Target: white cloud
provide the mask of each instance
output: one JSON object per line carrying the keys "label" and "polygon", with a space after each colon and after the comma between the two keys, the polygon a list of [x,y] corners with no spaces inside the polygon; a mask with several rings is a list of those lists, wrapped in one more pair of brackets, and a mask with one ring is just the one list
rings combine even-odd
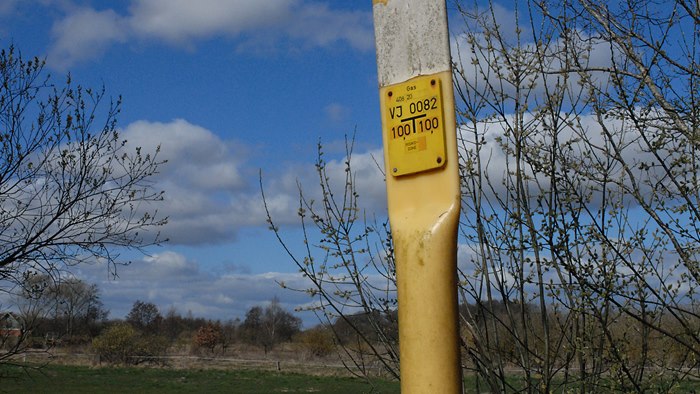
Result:
{"label": "white cloud", "polygon": [[169,251],[168,251],[144,257],[143,262],[143,267],[145,267],[139,275],[139,278],[146,280],[159,278],[164,270],[171,275],[176,275],[178,278],[185,279],[196,273],[197,275],[198,267],[196,263],[188,261],[183,255]]}
{"label": "white cloud", "polygon": [[273,28],[275,24],[280,23],[283,19],[291,17],[290,11],[296,0],[200,0],[196,2],[188,0],[135,0],[130,9],[129,24],[134,33],[140,36],[161,39],[173,43],[182,43],[197,39],[220,35],[235,36],[243,31],[262,28]]}
{"label": "white cloud", "polygon": [[161,149],[160,158],[168,161],[170,164],[163,167],[163,177],[176,179],[179,186],[184,186],[212,191],[221,190],[236,190],[244,185],[244,181],[239,170],[241,158],[245,153],[242,148],[226,142],[210,131],[180,118],[167,123],[157,122],[139,121],[132,123],[125,128],[124,135],[131,146],[140,146],[146,151],[153,152],[159,145]]}
{"label": "white cloud", "polygon": [[[578,73],[569,71],[569,64],[574,57],[584,67],[595,69],[604,69],[613,65],[613,51],[610,44],[601,39],[589,36],[583,31],[573,31],[570,38],[566,40],[560,37],[555,37],[538,47],[532,34],[523,32],[518,40],[515,40],[516,34],[510,32],[510,27],[515,26],[514,22],[506,23],[498,23],[500,31],[505,37],[502,42],[494,36],[485,34],[480,26],[472,26],[474,20],[466,22],[467,31],[453,36],[451,40],[452,56],[463,79],[455,81],[465,88],[468,95],[480,98],[493,105],[511,106],[518,87],[521,97],[527,96],[527,105],[533,109],[547,102],[547,98],[562,86],[567,86],[568,90],[564,99],[575,101],[587,95],[587,87],[580,84],[581,77]],[[589,75],[599,88],[604,88],[608,80],[608,74],[598,71],[590,71]],[[494,5],[496,21],[515,20],[515,15],[505,16],[508,12],[500,6]],[[517,86],[513,83],[516,72],[520,79]],[[514,64],[518,68],[528,64],[529,68],[514,69]]]}
{"label": "white cloud", "polygon": [[126,14],[119,14],[111,9],[100,11],[88,8],[71,9],[63,19],[56,22],[53,27],[53,45],[48,56],[51,67],[62,69],[80,61],[98,57],[112,44],[136,41],[159,41],[189,49],[198,41],[221,37],[237,41],[237,48],[245,48],[247,42],[289,40],[301,48],[326,47],[343,43],[357,50],[369,50],[373,44],[373,32],[370,12],[331,9],[325,4],[296,0],[203,0],[195,2],[184,0],[133,0]]}
{"label": "white cloud", "polygon": [[311,3],[300,7],[292,18],[285,22],[287,32],[291,37],[299,39],[308,45],[324,47],[345,41],[355,48],[365,50],[373,48],[374,44],[374,36],[369,12],[351,11],[338,11],[330,9],[326,4],[315,4]]}
{"label": "white cloud", "polygon": [[76,62],[100,56],[110,45],[116,42],[123,42],[128,38],[123,19],[112,10],[98,11],[87,8],[82,8],[75,11],[62,20],[54,24],[51,32],[53,40],[53,44],[48,55],[51,60],[52,67],[62,69]]}
{"label": "white cloud", "polygon": [[323,108],[327,118],[331,121],[335,123],[343,121],[348,117],[351,111],[349,108],[339,103],[332,103]]}
{"label": "white cloud", "polygon": [[154,152],[159,145],[161,149],[159,158],[167,161],[155,178],[155,188],[166,192],[164,201],[158,205],[159,214],[169,217],[169,222],[162,232],[164,237],[176,244],[201,244],[226,242],[234,239],[239,226],[265,223],[261,215],[251,217],[250,205],[256,205],[259,200],[248,188],[251,181],[241,173],[246,150],[241,146],[222,140],[210,131],[181,119],[166,123],[138,121],[128,125],[123,132],[130,148],[142,147],[145,152]]}
{"label": "white cloud", "polygon": [[[155,177],[155,189],[165,191],[164,201],[157,205],[159,213],[169,218],[168,224],[162,229],[162,235],[174,244],[194,245],[203,244],[218,244],[234,240],[240,227],[267,225],[263,203],[258,185],[258,169],[256,165],[248,161],[247,147],[222,139],[209,130],[180,119],[165,123],[159,122],[137,121],[126,126],[122,133],[128,142],[128,148],[141,147],[144,152],[153,152],[160,146],[159,158],[167,161]],[[298,224],[299,182],[307,197],[319,201],[321,196],[313,158],[308,158],[308,162],[286,167],[285,171],[262,175],[268,206],[277,224]],[[353,154],[352,164],[360,199],[361,208],[381,216],[386,210],[386,198],[384,180],[375,160],[382,160],[381,150]],[[341,191],[345,184],[345,158],[327,161],[326,170],[336,195],[341,196]]]}
{"label": "white cloud", "polygon": [[[318,175],[313,165],[308,164],[289,168],[286,172],[275,178],[268,178],[263,173],[263,180],[268,207],[277,225],[298,223],[297,213],[299,206],[299,184],[307,201],[315,201],[314,206],[319,210],[322,197]],[[381,166],[383,155],[381,148],[365,152],[352,154],[351,165],[354,176],[353,180],[359,197],[359,208],[366,211],[369,216],[376,214],[381,217],[386,215],[386,188]],[[344,189],[346,182],[346,156],[339,159],[327,159],[325,164],[326,174],[335,197],[338,204],[342,204]]]}
{"label": "white cloud", "polygon": [[[567,117],[568,125],[560,125],[556,131],[558,148],[558,172],[567,173],[560,167],[565,165],[577,169],[578,173],[569,172],[570,180],[579,183],[576,190],[583,195],[590,191],[590,204],[600,204],[600,184],[602,177],[606,176],[608,193],[622,187],[637,188],[642,196],[648,195],[655,185],[662,184],[669,190],[676,190],[647,144],[643,139],[640,130],[630,124],[631,122],[611,117],[604,120],[604,126],[611,135],[607,137],[597,114],[590,114]],[[461,143],[461,156],[483,176],[483,190],[487,198],[509,195],[514,177],[515,165],[513,152],[514,144],[512,126],[514,122],[514,115],[507,115],[502,118],[463,126],[457,131]],[[527,114],[523,117],[526,150],[524,158],[520,164],[523,172],[528,178],[527,185],[530,195],[534,198],[540,193],[548,192],[550,187],[549,168],[535,168],[540,161],[548,164],[553,141],[553,132],[547,124],[547,115],[541,116]],[[688,153],[672,144],[655,152],[668,159]],[[624,203],[637,205],[628,191],[624,196]],[[645,130],[647,138],[655,133],[655,128]],[[613,154],[612,140],[617,146],[619,156]],[[630,177],[630,173],[635,177],[634,184]],[[641,170],[643,164],[650,168]],[[480,150],[475,149],[479,140]],[[607,173],[602,172],[604,166]]]}
{"label": "white cloud", "polygon": [[[289,311],[299,310],[296,314],[304,320],[305,327],[310,327],[318,323],[314,314],[303,309],[317,305],[318,300],[303,291],[314,286],[301,273],[265,272],[252,274],[233,270],[224,274],[206,271],[207,261],[196,261],[176,252],[166,250],[138,260],[127,266],[118,267],[116,279],[108,275],[106,266],[102,264],[76,266],[72,275],[89,283],[95,283],[99,286],[102,301],[109,310],[111,318],[123,318],[129,311],[136,299],[154,303],[163,314],[173,307],[182,315],[192,312],[195,317],[225,320],[245,317],[245,312],[254,306],[267,304],[274,296],[279,299],[283,308]],[[381,290],[391,286],[383,276],[365,270],[364,275],[379,297],[387,295]],[[352,285],[344,284],[333,287],[328,283],[326,289],[331,292],[336,289],[351,289]],[[345,307],[345,313],[354,313],[358,307],[349,305]],[[395,297],[395,290],[392,286],[389,290],[389,296]]]}
{"label": "white cloud", "polygon": [[[356,188],[361,200],[361,207],[371,212],[382,214],[386,212],[386,186],[383,173],[383,149],[376,149],[367,152],[357,153],[353,153],[351,163]],[[335,188],[341,188],[345,183],[345,158],[338,160],[332,160],[327,164],[327,168],[330,174]]]}
{"label": "white cloud", "polygon": [[[481,6],[475,2],[471,7],[467,6],[468,9],[459,16],[463,18],[463,22],[456,25],[461,29],[463,24],[465,29],[472,32],[483,33],[487,30],[494,31],[497,29],[500,36],[506,42],[511,43],[518,40],[518,31],[520,31],[520,37],[526,36],[531,32],[530,23],[527,19],[530,14],[522,12],[518,14],[514,8],[507,8],[501,4],[494,2],[489,2]],[[515,5],[511,3],[511,7]]]}
{"label": "white cloud", "polygon": [[[97,283],[100,289],[103,303],[111,311],[110,318],[124,318],[136,300],[148,301],[156,304],[162,313],[173,307],[183,315],[191,311],[194,316],[222,320],[244,318],[245,312],[253,306],[264,304],[277,295],[284,308],[291,311],[309,302],[308,295],[281,288],[278,282],[283,282],[294,288],[304,288],[308,286],[307,279],[296,273],[269,272],[258,274],[248,274],[236,272],[218,275],[203,270],[204,262],[191,261],[181,254],[171,251],[163,251],[134,262],[128,266],[118,268],[118,278],[114,279],[107,276],[106,267],[100,264],[76,266],[75,275],[90,283]],[[307,327],[315,323],[311,314],[301,315],[307,321]]]}

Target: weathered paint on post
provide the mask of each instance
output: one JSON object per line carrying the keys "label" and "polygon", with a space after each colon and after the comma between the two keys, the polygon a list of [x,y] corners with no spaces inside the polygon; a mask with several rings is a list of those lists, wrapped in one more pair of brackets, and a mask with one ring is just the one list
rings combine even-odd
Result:
{"label": "weathered paint on post", "polygon": [[402,82],[419,75],[427,75],[449,70],[451,69],[451,62],[446,14],[446,5],[444,0],[387,0],[381,1],[373,0],[373,9],[379,85],[382,87]]}
{"label": "weathered paint on post", "polygon": [[[460,206],[460,194],[452,76],[445,0],[373,0],[373,4],[381,110],[383,126],[384,153],[389,214],[395,249],[399,306],[399,332],[402,393],[458,393],[462,392],[457,313],[456,240]],[[401,104],[390,99],[396,91],[409,89],[418,76],[429,76],[440,81],[443,113],[439,121],[444,133],[444,165],[419,168],[407,174],[395,174],[387,163],[397,162],[397,157],[391,157],[388,147],[400,137],[408,150],[420,145],[411,140],[421,138],[413,120],[425,114],[420,112],[411,113],[409,131],[399,136],[391,128],[398,124],[395,118],[397,111],[406,111],[409,107],[397,108]],[[398,162],[403,162],[412,153],[404,152]],[[422,145],[437,143],[430,139],[424,139]]]}

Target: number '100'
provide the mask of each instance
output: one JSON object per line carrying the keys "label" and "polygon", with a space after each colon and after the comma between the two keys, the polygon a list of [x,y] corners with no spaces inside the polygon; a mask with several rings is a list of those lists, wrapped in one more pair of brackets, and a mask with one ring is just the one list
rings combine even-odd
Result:
{"label": "number '100'", "polygon": [[427,132],[431,132],[439,127],[439,120],[436,116],[431,118],[416,119],[412,119],[411,118],[412,122],[398,125],[391,128],[393,138],[397,138],[409,136],[411,134]]}

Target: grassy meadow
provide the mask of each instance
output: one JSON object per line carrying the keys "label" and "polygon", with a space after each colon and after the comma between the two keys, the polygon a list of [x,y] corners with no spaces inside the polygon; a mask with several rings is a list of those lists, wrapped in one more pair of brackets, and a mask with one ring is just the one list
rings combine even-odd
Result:
{"label": "grassy meadow", "polygon": [[399,393],[399,383],[379,380],[370,385],[364,380],[346,377],[320,376],[311,376],[293,373],[280,373],[256,370],[180,369],[133,367],[129,368],[73,366],[50,364],[38,369],[29,369],[12,366],[4,366],[0,368],[0,393],[50,393],[54,394],[103,393],[349,393]]}
{"label": "grassy meadow", "polygon": [[[339,376],[318,376],[287,372],[279,372],[256,369],[238,369],[194,368],[188,369],[141,367],[99,367],[53,364],[49,364],[38,368],[26,368],[4,365],[0,367],[0,393],[43,393],[60,394],[101,393],[288,393],[330,393],[337,394],[384,393],[400,393],[399,382],[376,379],[370,383],[362,379]],[[700,393],[700,382],[686,381],[673,385],[661,385],[658,392],[671,393]],[[465,394],[488,392],[488,388],[473,376],[465,376]],[[574,384],[554,388],[554,393],[569,393],[580,392],[580,387]],[[524,383],[516,374],[509,379],[514,387],[524,388]],[[612,393],[621,392],[608,386],[595,389],[601,393]]]}

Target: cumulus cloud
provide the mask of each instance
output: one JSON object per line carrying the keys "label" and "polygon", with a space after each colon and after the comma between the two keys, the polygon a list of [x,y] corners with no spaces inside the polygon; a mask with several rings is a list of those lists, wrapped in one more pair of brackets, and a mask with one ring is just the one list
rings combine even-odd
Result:
{"label": "cumulus cloud", "polygon": [[[115,279],[107,276],[105,265],[82,265],[75,270],[75,276],[99,286],[102,300],[111,313],[111,318],[123,318],[136,300],[152,302],[164,313],[171,308],[175,308],[181,315],[190,312],[195,316],[222,320],[244,318],[245,312],[253,306],[264,304],[276,296],[280,299],[282,306],[291,311],[309,302],[309,298],[304,294],[282,289],[278,283],[285,283],[294,288],[306,288],[309,280],[296,273],[271,272],[252,274],[234,271],[221,275],[214,274],[203,269],[206,262],[200,262],[188,259],[182,254],[171,251],[164,251],[144,258],[118,270],[119,277]],[[313,324],[313,315],[301,315],[309,324]]]}
{"label": "cumulus cloud", "polygon": [[[603,175],[614,184],[608,184],[608,192],[620,187],[635,188],[643,195],[648,195],[656,184],[662,184],[669,190],[676,190],[670,181],[642,136],[639,129],[630,126],[629,121],[612,118],[606,119],[605,127],[617,144],[619,155],[611,159],[612,145],[597,115],[590,113],[577,116],[570,123],[559,127],[556,136],[560,148],[558,166],[567,165],[578,170],[581,175],[574,178],[586,192],[591,192],[589,204],[599,204],[602,197],[599,186]],[[458,128],[458,137],[461,142],[461,156],[485,177],[484,191],[486,198],[508,195],[511,189],[515,165],[513,153],[512,126],[514,122],[514,115],[507,115],[501,119],[482,121]],[[542,168],[536,168],[537,159],[547,158],[554,142],[545,120],[532,114],[526,114],[523,120],[526,125],[527,164],[521,163],[522,170],[529,180],[530,192],[533,197],[540,191],[545,192],[550,189],[550,178]],[[656,153],[663,156],[676,157],[686,153],[682,148],[674,149],[676,145],[669,145],[662,150],[658,149]],[[636,205],[630,193],[626,193],[624,203]],[[624,166],[629,168],[636,179],[632,181]],[[605,164],[607,168],[605,174],[596,169]],[[655,129],[651,128],[644,132],[653,136]]]}
{"label": "cumulus cloud", "polygon": [[[153,152],[160,146],[159,158],[167,161],[155,177],[155,188],[165,191],[165,200],[157,205],[159,213],[169,218],[168,224],[162,229],[162,234],[173,244],[189,245],[218,244],[233,241],[241,227],[266,225],[266,216],[258,184],[258,167],[248,160],[248,148],[240,144],[223,140],[211,131],[182,119],[177,119],[170,122],[137,121],[126,126],[121,134],[127,139],[129,148],[141,147],[144,152]],[[314,165],[310,157],[308,162],[286,167],[285,171],[262,175],[268,207],[278,224],[298,224],[299,184],[309,199],[320,200],[321,194]],[[382,173],[376,162],[382,158],[381,150],[353,154],[352,164],[363,208],[371,212],[384,212],[386,208],[385,188]],[[327,174],[337,194],[345,184],[345,157],[327,161]]]}
{"label": "cumulus cloud", "polygon": [[[313,165],[306,164],[288,168],[287,171],[273,178],[263,177],[265,193],[269,209],[276,225],[298,223],[297,213],[299,206],[299,192],[300,186],[306,201],[316,201],[315,207],[321,208],[318,202],[322,199],[322,192],[319,183],[318,173]],[[365,152],[353,153],[350,162],[353,175],[353,181],[359,196],[359,206],[370,215],[376,214],[382,216],[386,214],[386,189],[382,167],[383,155],[381,148]],[[343,192],[346,182],[346,166],[347,156],[339,159],[328,159],[325,164],[326,176],[338,203],[342,204]]]}
{"label": "cumulus cloud", "polygon": [[127,37],[123,19],[112,10],[98,11],[87,8],[81,8],[54,24],[51,31],[53,42],[49,55],[53,67],[64,68],[76,62],[100,56],[113,43],[126,41]]}
{"label": "cumulus cloud", "polygon": [[111,44],[129,42],[162,42],[181,47],[190,48],[199,41],[217,37],[221,37],[235,41],[240,49],[246,46],[246,41],[269,40],[290,40],[302,48],[327,47],[338,44],[344,44],[359,50],[369,50],[373,44],[373,32],[370,12],[333,9],[324,4],[300,0],[205,0],[194,2],[183,0],[133,0],[124,15],[111,9],[101,10],[90,8],[70,9],[64,18],[55,22],[52,31],[53,43],[49,56],[50,64],[57,68],[65,68],[77,62],[99,57]]}
{"label": "cumulus cloud", "polygon": [[[463,79],[456,81],[470,93],[493,102],[499,101],[501,96],[514,97],[518,86],[521,95],[528,94],[528,107],[533,108],[544,102],[555,86],[567,85],[569,90],[567,98],[574,101],[586,94],[586,88],[580,84],[581,77],[578,73],[569,71],[571,62],[574,57],[582,66],[592,69],[602,69],[612,66],[615,56],[610,44],[599,38],[592,37],[582,31],[573,31],[566,40],[559,36],[544,40],[536,34],[545,34],[539,30],[534,32],[529,28],[530,24],[527,20],[518,22],[517,18],[529,17],[494,3],[490,11],[474,10],[474,15],[479,15],[477,20],[473,17],[466,18],[464,31],[455,33],[451,39],[452,56]],[[601,88],[607,84],[607,74],[599,71],[590,71],[589,76]],[[516,72],[520,74],[519,86],[513,84],[513,76]],[[529,69],[514,70],[513,65],[521,66],[528,65]],[[500,32],[498,38],[491,34],[487,34],[486,30]]]}
{"label": "cumulus cloud", "polygon": [[371,16],[369,12],[353,11],[339,11],[330,9],[327,4],[320,4],[308,3],[297,9],[297,14],[285,22],[285,30],[289,36],[299,39],[308,45],[325,47],[338,42],[346,42],[356,49],[368,50],[374,47],[374,37],[371,22]]}
{"label": "cumulus cloud", "polygon": [[168,123],[137,121],[127,126],[122,132],[130,147],[141,147],[146,152],[154,152],[160,145],[160,159],[167,160],[155,178],[155,188],[166,191],[165,200],[158,205],[159,213],[170,218],[162,233],[173,244],[212,244],[233,241],[240,226],[263,224],[264,220],[259,195],[251,187],[255,181],[245,177],[245,147],[221,139],[211,131],[178,118]]}
{"label": "cumulus cloud", "polygon": [[275,24],[281,23],[287,18],[292,18],[291,11],[295,0],[270,0],[266,1],[252,0],[202,0],[195,2],[184,0],[135,0],[130,8],[130,15],[126,18],[134,34],[139,36],[160,39],[176,44],[213,36],[222,35],[235,36],[246,30],[266,28],[274,28]]}
{"label": "cumulus cloud", "polygon": [[163,167],[162,178],[177,178],[177,185],[210,191],[221,190],[235,190],[243,186],[244,181],[239,170],[241,158],[245,153],[244,148],[223,141],[211,131],[181,119],[177,119],[167,123],[157,122],[139,121],[132,123],[125,128],[124,135],[130,145],[142,147],[146,151],[154,152],[159,145],[161,151],[158,156],[163,160],[167,160],[170,164]]}

